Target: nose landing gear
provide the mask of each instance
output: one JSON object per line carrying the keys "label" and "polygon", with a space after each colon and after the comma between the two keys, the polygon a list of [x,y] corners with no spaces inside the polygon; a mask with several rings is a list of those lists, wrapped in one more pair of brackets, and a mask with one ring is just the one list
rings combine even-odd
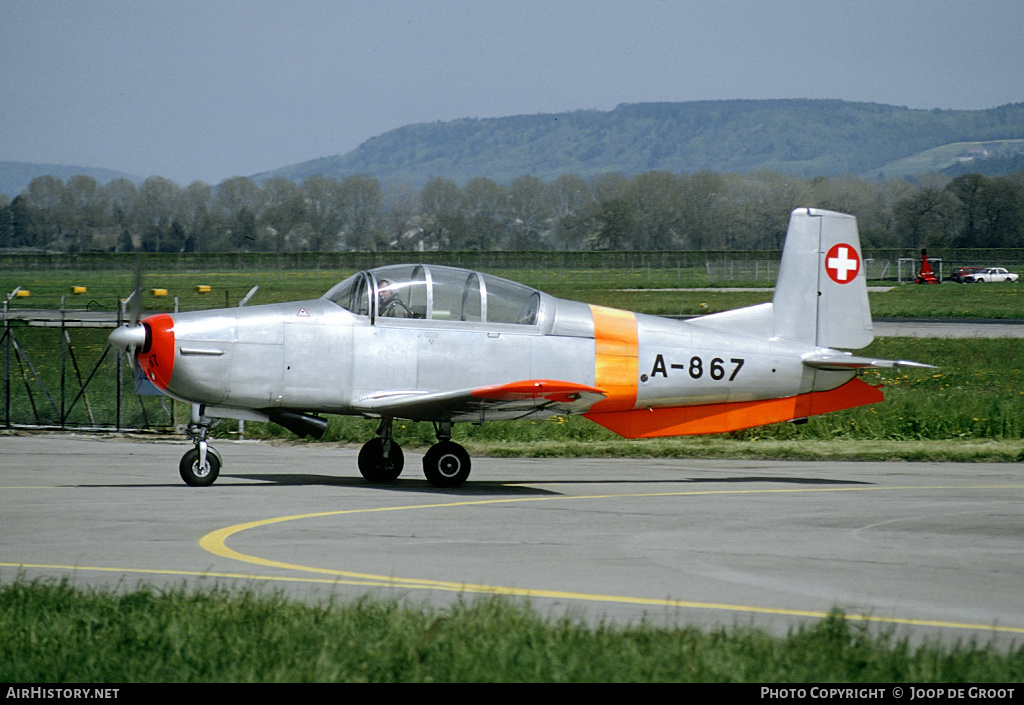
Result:
{"label": "nose landing gear", "polygon": [[194,444],[194,448],[188,451],[183,455],[179,464],[179,472],[182,479],[187,485],[195,487],[204,487],[212,485],[218,477],[222,463],[220,455],[214,448],[208,445],[207,436],[214,420],[202,415],[198,408],[194,405],[193,410],[192,422],[185,431]]}

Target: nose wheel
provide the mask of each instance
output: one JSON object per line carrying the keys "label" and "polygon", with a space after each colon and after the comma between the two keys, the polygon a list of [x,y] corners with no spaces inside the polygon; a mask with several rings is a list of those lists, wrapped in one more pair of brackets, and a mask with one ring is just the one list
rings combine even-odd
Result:
{"label": "nose wheel", "polygon": [[186,433],[193,443],[194,448],[186,452],[182,457],[179,464],[179,472],[181,477],[186,484],[193,487],[204,487],[212,485],[218,478],[222,463],[220,455],[214,448],[208,445],[207,438],[214,420],[202,414],[202,410],[198,405],[194,405],[192,412],[192,422],[187,429]]}
{"label": "nose wheel", "polygon": [[219,457],[213,452],[211,448],[207,448],[205,462],[200,463],[200,452],[198,448],[193,448],[183,455],[179,464],[179,471],[182,479],[187,485],[195,487],[204,487],[212,485],[219,475],[221,464]]}

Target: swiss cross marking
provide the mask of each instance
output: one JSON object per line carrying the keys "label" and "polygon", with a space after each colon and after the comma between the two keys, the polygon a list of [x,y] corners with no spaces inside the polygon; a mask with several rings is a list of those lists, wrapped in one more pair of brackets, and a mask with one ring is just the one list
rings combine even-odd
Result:
{"label": "swiss cross marking", "polygon": [[854,280],[860,268],[860,259],[856,249],[849,245],[841,243],[833,246],[826,255],[825,266],[828,276],[835,282],[839,284],[845,284]]}

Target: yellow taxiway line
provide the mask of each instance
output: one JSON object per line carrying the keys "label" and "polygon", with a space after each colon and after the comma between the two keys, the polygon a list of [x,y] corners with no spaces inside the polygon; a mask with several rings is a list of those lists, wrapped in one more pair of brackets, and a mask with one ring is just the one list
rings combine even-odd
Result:
{"label": "yellow taxiway line", "polygon": [[[817,618],[827,618],[828,612],[669,599],[497,586],[413,578],[404,578],[302,565],[267,559],[235,551],[227,546],[228,539],[244,531],[293,521],[369,513],[445,509],[459,507],[530,502],[715,495],[918,490],[979,489],[1024,489],[1024,485],[999,485],[969,486],[939,485],[934,486],[862,487],[734,490],[705,490],[672,492],[615,494],[476,500],[319,512],[278,517],[238,524],[213,531],[201,538],[200,546],[214,555],[264,567],[329,576],[316,582],[333,580],[345,584],[431,590],[634,605],[697,609]],[[856,621],[1024,634],[1024,627],[1017,627],[947,621],[845,614],[845,618]]]}

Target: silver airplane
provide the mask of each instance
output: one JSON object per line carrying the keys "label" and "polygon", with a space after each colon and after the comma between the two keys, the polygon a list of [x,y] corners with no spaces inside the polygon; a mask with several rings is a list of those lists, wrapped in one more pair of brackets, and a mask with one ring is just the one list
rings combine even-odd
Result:
{"label": "silver airplane", "polygon": [[628,439],[718,433],[808,417],[881,401],[882,391],[856,377],[860,368],[931,367],[920,363],[858,357],[840,348],[861,349],[874,339],[856,219],[840,213],[802,207],[792,213],[772,302],[682,321],[559,299],[511,281],[459,268],[418,264],[385,266],[354,274],[314,300],[239,308],[154,315],[110,333],[110,345],[132,355],[145,377],[163,393],[193,406],[188,435],[195,445],[180,459],[180,475],[189,486],[210,486],[219,474],[223,458],[206,440],[215,418],[272,421],[302,436],[322,437],[327,425],[322,413],[381,419],[376,435],[360,449],[358,470],[371,483],[393,483],[404,469],[403,451],[391,436],[394,419],[433,422],[438,442],[422,458],[425,477],[436,487],[458,487],[468,479],[471,463],[467,451],[451,439],[453,424],[580,414]]}

